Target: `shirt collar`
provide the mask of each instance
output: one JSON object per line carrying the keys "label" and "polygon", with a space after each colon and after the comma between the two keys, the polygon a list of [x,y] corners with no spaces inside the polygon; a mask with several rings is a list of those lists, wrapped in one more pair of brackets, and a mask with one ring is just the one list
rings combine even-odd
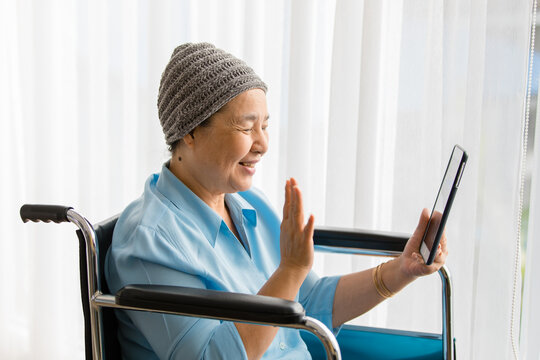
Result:
{"label": "shirt collar", "polygon": [[166,198],[172,202],[174,206],[188,214],[200,214],[191,218],[200,225],[199,227],[210,244],[214,246],[222,222],[222,218],[196,195],[168,169],[168,162],[163,165],[163,167],[156,184],[156,190],[163,194]]}
{"label": "shirt collar", "polygon": [[[162,166],[162,170],[156,184],[156,190],[161,193],[174,204],[174,206],[190,214],[198,214],[203,216],[193,217],[193,220],[200,223],[200,229],[213,247],[219,234],[220,228],[224,222],[220,216],[195,194],[180,180],[168,169],[169,162],[168,162]],[[230,211],[234,213],[230,215],[238,219],[245,218],[252,226],[256,226],[257,222],[257,214],[255,210],[242,196],[236,193],[225,194],[225,200]]]}
{"label": "shirt collar", "polygon": [[236,193],[225,194],[225,200],[228,207],[232,214],[236,219],[240,219],[244,218],[253,226],[257,226],[257,215],[256,211],[240,194]]}

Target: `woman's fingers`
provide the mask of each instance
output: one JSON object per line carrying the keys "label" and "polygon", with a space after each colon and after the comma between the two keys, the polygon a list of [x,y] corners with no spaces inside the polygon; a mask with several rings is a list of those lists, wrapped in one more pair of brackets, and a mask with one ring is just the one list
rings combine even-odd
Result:
{"label": "woman's fingers", "polygon": [[281,227],[280,241],[282,265],[292,266],[303,269],[310,269],[313,261],[313,246],[314,218],[312,215],[304,225],[304,216],[301,192],[295,179],[292,178],[287,181],[286,188],[286,197],[284,207],[284,216]]}
{"label": "woman's fingers", "polygon": [[447,246],[447,242],[446,231],[444,231],[442,236],[438,247],[437,256],[435,260],[435,262],[444,264],[448,254]]}
{"label": "woman's fingers", "polygon": [[[291,181],[292,201],[292,213],[293,221],[297,220],[296,219],[297,214],[299,206],[298,201],[298,189],[296,185]],[[290,180],[295,180],[293,179],[292,179]]]}
{"label": "woman's fingers", "polygon": [[418,223],[417,227],[414,232],[413,237],[418,237],[422,238],[423,236],[429,221],[429,210],[426,208],[424,208],[421,213]]}
{"label": "woman's fingers", "polygon": [[303,209],[302,202],[301,193],[294,178],[291,178],[290,180],[291,204],[289,208],[289,215],[290,225],[294,227],[298,227],[302,228],[303,224],[302,225],[303,219]]}
{"label": "woman's fingers", "polygon": [[[400,256],[401,268],[406,275],[419,276],[430,274],[438,270],[445,262],[448,254],[446,232],[444,232],[438,245],[436,256],[432,265],[426,266],[424,261],[419,252],[421,243],[427,228],[430,217],[429,209],[423,209],[417,226],[413,234],[407,243],[403,252]],[[434,213],[433,221],[441,221],[436,217],[440,214]],[[429,232],[426,236],[430,236]]]}
{"label": "woman's fingers", "polygon": [[408,240],[404,250],[405,255],[413,254],[419,251],[421,242],[429,220],[429,214],[428,209],[424,208],[421,213],[417,226],[413,234],[409,240]]}
{"label": "woman's fingers", "polygon": [[283,220],[288,222],[288,225],[299,230],[299,231],[303,231],[305,227],[304,223],[304,219],[303,204],[302,194],[298,186],[297,182],[293,177],[286,181],[285,202],[283,212]]}
{"label": "woman's fingers", "polygon": [[293,178],[286,181],[285,201],[283,211],[283,220],[291,230],[295,229],[299,232],[303,232],[305,229],[304,221],[303,202],[301,190],[299,189],[297,181]]}
{"label": "woman's fingers", "polygon": [[441,250],[443,254],[447,255],[448,253],[447,247],[447,243],[446,230],[444,230],[443,233],[440,244],[441,244]]}
{"label": "woman's fingers", "polygon": [[314,231],[314,216],[312,215],[311,214],[306,225],[304,228],[303,234],[304,236],[304,240],[307,241],[310,239],[313,239]]}
{"label": "woman's fingers", "polygon": [[285,202],[283,208],[283,219],[284,221],[288,220],[290,211],[291,194],[290,185],[290,181],[288,180],[286,181],[285,190]]}
{"label": "woman's fingers", "polygon": [[303,226],[304,219],[303,210],[303,206],[302,197],[300,189],[296,186],[294,187],[295,197],[295,215],[294,213],[296,225],[300,228],[304,227]]}

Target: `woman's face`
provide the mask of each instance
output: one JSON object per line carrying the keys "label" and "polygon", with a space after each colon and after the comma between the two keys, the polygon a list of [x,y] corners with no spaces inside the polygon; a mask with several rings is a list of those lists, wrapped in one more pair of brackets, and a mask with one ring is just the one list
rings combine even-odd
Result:
{"label": "woman's face", "polygon": [[209,126],[196,128],[191,139],[190,135],[186,136],[185,141],[191,142],[192,158],[190,162],[190,171],[199,185],[212,194],[229,193],[248,190],[251,186],[257,163],[268,149],[268,135],[266,129],[268,125],[268,115],[265,92],[259,89],[252,89],[238,95],[211,117]]}

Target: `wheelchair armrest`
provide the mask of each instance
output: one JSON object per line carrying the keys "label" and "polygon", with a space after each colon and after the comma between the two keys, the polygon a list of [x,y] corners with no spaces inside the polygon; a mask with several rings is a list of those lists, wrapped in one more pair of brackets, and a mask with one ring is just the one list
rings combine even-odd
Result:
{"label": "wheelchair armrest", "polygon": [[267,323],[277,325],[299,324],[305,317],[305,311],[301,304],[296,302],[267,296],[255,295],[176,286],[152,285],[127,285],[116,293],[115,299],[116,304],[156,311],[162,311],[202,317],[214,317],[239,321]]}
{"label": "wheelchair armrest", "polygon": [[317,227],[314,232],[314,245],[321,247],[332,247],[348,249],[360,249],[368,251],[379,251],[397,253],[401,253],[411,235],[403,233],[355,229],[349,229],[333,227]]}

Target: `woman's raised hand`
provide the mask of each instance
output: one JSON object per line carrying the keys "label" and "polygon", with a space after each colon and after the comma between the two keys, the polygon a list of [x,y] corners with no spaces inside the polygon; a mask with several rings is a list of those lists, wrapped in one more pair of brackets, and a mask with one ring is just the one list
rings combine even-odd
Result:
{"label": "woman's raised hand", "polygon": [[[305,226],[301,193],[294,178],[286,181],[285,194],[285,202],[283,210],[283,219],[281,225],[280,241],[281,261],[278,267],[258,292],[259,295],[271,296],[288,300],[295,300],[301,287],[312,266],[314,254],[313,243],[314,219],[312,215]],[[235,323],[249,358],[261,358],[263,354],[270,345],[277,332],[277,327],[263,326],[241,323]]]}
{"label": "woman's raised hand", "polygon": [[281,257],[280,267],[295,271],[305,272],[305,276],[310,271],[313,263],[314,253],[313,239],[314,227],[314,218],[312,214],[304,226],[304,216],[302,199],[302,195],[295,179],[292,178],[286,182],[285,189],[285,201],[283,209],[283,219],[281,225],[280,241]]}

